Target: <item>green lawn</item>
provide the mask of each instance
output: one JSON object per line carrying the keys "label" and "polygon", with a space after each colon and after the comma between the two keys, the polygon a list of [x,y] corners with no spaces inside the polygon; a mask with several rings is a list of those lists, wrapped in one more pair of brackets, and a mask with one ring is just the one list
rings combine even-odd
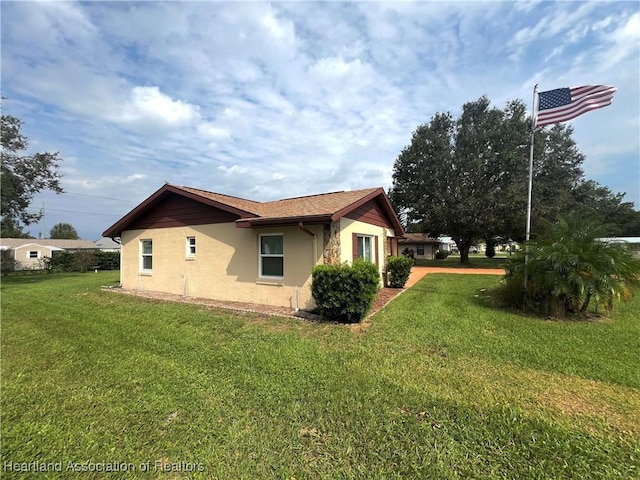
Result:
{"label": "green lawn", "polygon": [[[34,462],[50,472],[36,478],[222,478],[246,479],[297,478],[422,478],[445,479],[639,478],[640,474],[640,299],[620,307],[612,319],[586,323],[546,321],[492,309],[483,304],[481,289],[495,287],[500,277],[430,274],[361,326],[318,324],[289,319],[233,314],[197,306],[150,301],[100,290],[99,286],[117,283],[117,273],[100,273],[7,277],[2,280],[2,405],[2,478],[34,478],[34,473],[12,473],[6,463]],[[113,474],[94,470],[124,468],[128,470]]]}

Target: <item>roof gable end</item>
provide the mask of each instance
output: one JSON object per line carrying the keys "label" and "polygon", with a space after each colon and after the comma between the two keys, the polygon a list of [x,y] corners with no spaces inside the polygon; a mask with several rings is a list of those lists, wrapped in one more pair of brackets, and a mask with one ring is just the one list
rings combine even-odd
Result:
{"label": "roof gable end", "polygon": [[[122,231],[126,230],[136,222],[142,218],[153,209],[160,205],[166,198],[172,194],[201,204],[209,206],[239,217],[249,217],[256,216],[256,213],[235,206],[223,201],[225,196],[186,187],[180,187],[168,184],[165,184],[159,189],[105,231],[101,236],[108,237],[119,237]],[[247,200],[247,204],[256,203]],[[241,200],[236,197],[226,197]]]}

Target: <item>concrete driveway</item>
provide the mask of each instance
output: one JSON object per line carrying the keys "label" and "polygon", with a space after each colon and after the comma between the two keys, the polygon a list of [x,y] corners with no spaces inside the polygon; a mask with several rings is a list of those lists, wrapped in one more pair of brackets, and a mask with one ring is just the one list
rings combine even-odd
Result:
{"label": "concrete driveway", "polygon": [[404,288],[410,288],[426,275],[432,273],[442,273],[465,274],[498,275],[504,275],[506,270],[502,269],[467,268],[457,268],[435,267],[413,266],[408,280]]}

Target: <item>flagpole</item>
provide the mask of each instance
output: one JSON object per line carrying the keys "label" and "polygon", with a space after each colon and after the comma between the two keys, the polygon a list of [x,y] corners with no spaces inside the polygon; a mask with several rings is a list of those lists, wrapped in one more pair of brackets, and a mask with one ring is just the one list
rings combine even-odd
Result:
{"label": "flagpole", "polygon": [[530,239],[532,205],[533,164],[534,152],[534,134],[536,126],[536,97],[538,84],[536,84],[533,89],[532,102],[532,122],[530,138],[529,175],[527,209],[527,219],[525,239],[526,242],[525,247],[525,266],[524,285],[525,291],[527,286],[527,275],[528,253],[528,243]]}

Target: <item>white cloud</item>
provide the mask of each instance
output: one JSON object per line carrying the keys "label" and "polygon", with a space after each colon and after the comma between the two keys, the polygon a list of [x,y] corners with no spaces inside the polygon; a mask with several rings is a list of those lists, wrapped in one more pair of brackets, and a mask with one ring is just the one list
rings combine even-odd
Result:
{"label": "white cloud", "polygon": [[[437,112],[450,111],[457,116],[462,104],[486,94],[500,107],[509,99],[521,98],[530,105],[533,84],[551,88],[588,83],[611,83],[620,88],[612,106],[575,120],[575,137],[588,158],[584,170],[610,182],[609,188],[630,190],[634,201],[640,200],[640,187],[628,189],[628,179],[638,177],[640,98],[638,79],[640,8],[636,3],[599,3],[533,2],[403,2],[321,3],[302,2],[250,3],[196,2],[138,3],[106,2],[2,3],[2,61],[3,109],[24,119],[32,147],[61,151],[65,187],[79,192],[140,201],[166,181],[262,200],[333,190],[390,185],[393,162],[418,126]],[[92,231],[98,231],[98,220],[78,217]],[[89,199],[85,209],[96,211],[106,206]],[[627,174],[615,177],[620,162],[629,166]],[[112,211],[124,214],[122,205]]]}
{"label": "white cloud", "polygon": [[123,106],[122,120],[133,122],[148,121],[154,121],[166,124],[169,126],[177,126],[189,124],[199,118],[198,107],[179,100],[174,100],[166,94],[163,94],[157,86],[147,87],[137,87],[132,88],[129,101]]}

